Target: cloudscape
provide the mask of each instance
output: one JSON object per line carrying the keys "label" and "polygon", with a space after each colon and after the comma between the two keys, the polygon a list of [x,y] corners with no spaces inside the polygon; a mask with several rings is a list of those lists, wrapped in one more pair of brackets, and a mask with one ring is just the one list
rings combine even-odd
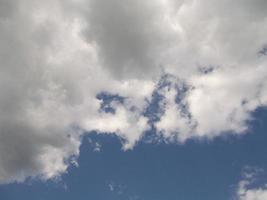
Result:
{"label": "cloudscape", "polygon": [[[170,174],[174,166],[180,166],[184,157],[206,163],[200,166],[207,168],[206,176],[215,176],[209,172],[221,158],[213,158],[211,166],[207,157],[218,150],[217,145],[228,150],[222,155],[229,158],[225,177],[230,177],[232,166],[245,155],[255,157],[254,162],[240,161],[235,180],[229,180],[227,197],[223,197],[217,192],[217,197],[199,196],[192,197],[179,193],[166,199],[197,200],[207,199],[267,200],[267,195],[265,166],[267,168],[266,151],[267,137],[266,133],[267,113],[265,108],[267,104],[267,0],[261,0],[65,0],[27,1],[11,0],[0,0],[0,176],[0,199],[17,199],[17,197],[7,197],[9,187],[16,187],[52,184],[46,187],[56,188],[57,180],[61,180],[59,184],[66,184],[71,181],[72,171],[79,171],[84,174],[93,169],[82,167],[83,156],[89,159],[105,154],[103,158],[108,165],[113,165],[121,153],[130,164],[135,159],[145,171],[145,165],[151,167],[151,177],[147,171],[147,183],[152,184],[152,171],[158,167],[149,163],[177,158],[172,165],[163,165],[162,169],[154,173],[160,177],[162,173],[171,179],[187,178],[191,184],[168,182],[167,187],[191,187],[191,193],[197,193],[193,175],[188,178],[196,169],[192,168],[192,163],[185,164],[189,175],[174,176]],[[77,199],[122,199],[127,200],[150,199],[159,200],[164,198],[142,193],[142,189],[129,192],[129,188],[136,185],[123,181],[105,180],[105,189],[114,195],[98,197],[81,195]],[[125,175],[119,180],[130,180],[132,176],[136,176],[137,186],[142,175]],[[191,148],[202,148],[203,153],[189,154]],[[148,152],[150,162],[140,159]],[[252,148],[258,145],[264,147],[259,152]],[[93,175],[87,177],[93,185],[99,181],[92,181]],[[86,146],[93,148],[86,156]],[[68,185],[61,192],[72,190]],[[236,150],[243,142],[246,147]],[[214,185],[222,179],[208,183]],[[88,165],[94,167],[93,160]],[[94,191],[102,191],[100,186]],[[264,138],[255,142],[257,137]]]}

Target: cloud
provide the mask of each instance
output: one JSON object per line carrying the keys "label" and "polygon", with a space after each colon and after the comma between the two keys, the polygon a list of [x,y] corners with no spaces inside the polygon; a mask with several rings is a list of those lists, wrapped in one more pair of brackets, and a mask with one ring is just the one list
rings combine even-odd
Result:
{"label": "cloud", "polygon": [[[131,1],[75,0],[39,2],[32,0],[26,2],[1,0],[0,5],[0,113],[0,182],[5,183],[24,180],[28,177],[40,177],[45,180],[55,177],[65,172],[70,163],[74,163],[78,155],[82,136],[93,131],[108,134],[115,134],[124,140],[123,149],[131,149],[153,125],[157,130],[155,134],[161,135],[166,139],[183,142],[190,138],[212,138],[226,133],[241,134],[247,130],[247,121],[252,119],[250,113],[260,106],[267,106],[267,74],[265,49],[266,45],[267,19],[265,9],[267,5],[264,0],[248,1],[211,1],[181,0]],[[104,102],[107,97],[99,98],[103,93],[115,97],[120,97],[123,101],[111,99],[108,105]],[[145,112],[156,101],[156,108]],[[102,107],[108,106],[109,113]],[[165,79],[166,85],[159,85]],[[155,121],[151,116],[157,116]]]}
{"label": "cloud", "polygon": [[[93,44],[87,44],[79,35],[81,23],[79,19],[74,19],[67,5],[63,5],[58,1],[42,2],[30,1],[26,3],[2,1],[1,6],[6,6],[10,11],[0,18],[1,34],[0,39],[2,45],[0,51],[1,66],[0,71],[1,82],[0,121],[0,146],[1,150],[0,157],[0,182],[5,183],[16,181],[20,182],[29,177],[39,177],[45,180],[59,175],[65,172],[70,163],[75,163],[75,159],[79,153],[80,139],[83,133],[94,130],[99,132],[116,133],[127,141],[124,146],[133,146],[146,127],[146,120],[143,116],[138,117],[138,111],[128,111],[131,106],[130,100],[121,105],[113,105],[116,110],[116,114],[105,113],[99,112],[101,105],[101,100],[97,99],[97,94],[105,90],[125,96],[129,93],[136,96],[135,101],[141,106],[142,100],[152,88],[153,84],[148,81],[128,80],[123,82],[113,81],[97,63],[96,52]],[[143,90],[135,90],[142,85]]]}
{"label": "cloud", "polygon": [[239,192],[240,198],[238,199],[243,200],[263,200],[267,198],[267,191],[266,187],[263,188],[249,189],[244,188],[246,183],[242,182],[239,184],[241,184]]}
{"label": "cloud", "polygon": [[88,138],[88,142],[92,147],[94,152],[100,152],[102,147],[102,145],[98,142],[94,142],[92,139]]}
{"label": "cloud", "polygon": [[87,25],[84,31],[84,36],[87,41],[95,41],[101,56],[100,61],[115,77],[123,79],[127,78],[146,77],[150,77],[155,74],[159,73],[159,65],[161,64],[158,59],[154,59],[162,53],[160,52],[168,46],[168,42],[173,42],[170,38],[172,34],[167,25],[163,27],[165,20],[165,6],[163,2],[158,0],[152,2],[139,0],[132,2],[134,1],[127,0],[122,2],[118,0],[105,1],[103,0],[93,0],[86,4],[87,11],[84,16]]}
{"label": "cloud", "polygon": [[124,194],[126,189],[127,189],[126,185],[121,183],[117,183],[113,181],[109,181],[107,185],[110,192],[114,193],[118,195],[122,195]]}
{"label": "cloud", "polygon": [[257,177],[262,170],[258,169],[254,169],[253,172],[246,172],[244,175],[244,179],[239,182],[239,184],[237,194],[237,199],[240,200],[263,200],[267,198],[267,186],[266,184],[262,186],[256,187],[252,185],[257,181]]}

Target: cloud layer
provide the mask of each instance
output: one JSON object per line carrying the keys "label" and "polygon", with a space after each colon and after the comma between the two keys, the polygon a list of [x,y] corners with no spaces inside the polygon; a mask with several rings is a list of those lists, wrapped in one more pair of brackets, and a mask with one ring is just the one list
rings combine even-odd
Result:
{"label": "cloud layer", "polygon": [[[241,134],[247,130],[247,121],[251,119],[250,113],[260,106],[267,105],[267,71],[266,62],[267,4],[265,0],[248,1],[240,0],[235,1],[223,0],[218,1],[174,0],[137,1],[71,0],[62,1],[56,0],[43,2],[32,0],[24,2],[13,0],[0,0],[0,113],[0,182],[24,181],[28,177],[53,178],[65,172],[69,164],[74,162],[79,153],[79,146],[83,135],[95,131],[108,134],[115,134],[123,139],[125,149],[132,148],[152,126],[156,128],[156,134],[161,135],[168,140],[183,142],[190,138],[212,138],[226,133]],[[99,94],[106,94],[109,101],[105,98],[99,98]],[[109,106],[110,112],[103,109],[103,105]]]}

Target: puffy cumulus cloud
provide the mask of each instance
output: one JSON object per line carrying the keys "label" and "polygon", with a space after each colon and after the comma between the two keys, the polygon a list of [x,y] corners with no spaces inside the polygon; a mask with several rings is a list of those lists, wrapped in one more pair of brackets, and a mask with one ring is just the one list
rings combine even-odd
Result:
{"label": "puffy cumulus cloud", "polygon": [[263,188],[249,189],[244,188],[246,183],[242,182],[239,184],[241,184],[239,192],[240,197],[238,198],[241,200],[265,200],[267,197],[267,188],[265,187]]}
{"label": "puffy cumulus cloud", "polygon": [[218,134],[222,131],[233,131],[237,133],[241,133],[247,129],[246,121],[250,119],[250,112],[256,109],[258,106],[266,104],[266,97],[264,93],[264,89],[262,87],[266,82],[266,67],[263,65],[259,65],[254,68],[250,68],[243,71],[238,68],[226,69],[222,68],[207,76],[205,75],[192,78],[191,80],[195,86],[192,92],[187,97],[190,112],[197,122],[196,133],[201,136],[202,135],[209,134],[210,136]]}
{"label": "puffy cumulus cloud", "polygon": [[0,6],[4,11],[0,18],[0,39],[1,43],[0,54],[1,65],[0,70],[0,110],[1,114],[0,119],[0,182],[23,181],[26,177],[33,176],[39,176],[43,179],[51,178],[65,171],[72,156],[78,155],[79,151],[78,147],[80,143],[78,134],[73,136],[71,129],[65,125],[70,123],[66,116],[59,116],[63,113],[62,106],[56,108],[60,110],[55,116],[48,110],[56,107],[56,102],[52,99],[61,98],[56,90],[56,86],[51,83],[46,76],[48,67],[47,64],[46,45],[50,45],[54,36],[51,32],[56,24],[51,20],[51,26],[45,26],[37,21],[34,11],[36,6],[35,2],[28,2],[24,4],[18,1],[1,1]]}
{"label": "puffy cumulus cloud", "polygon": [[[101,132],[116,133],[125,139],[125,148],[131,148],[148,126],[145,117],[140,116],[141,109],[145,104],[143,99],[153,90],[153,81],[133,79],[121,82],[110,78],[106,72],[99,64],[94,42],[90,43],[85,42],[80,36],[80,31],[83,21],[75,16],[75,9],[69,6],[74,2],[67,2],[63,6],[61,1],[38,2],[33,0],[25,2],[15,1],[1,1],[0,6],[5,12],[1,12],[0,25],[0,38],[1,42],[0,55],[1,64],[0,73],[0,100],[0,109],[1,113],[0,120],[0,182],[4,183],[16,181],[23,181],[28,177],[39,177],[45,180],[57,176],[66,171],[69,164],[74,162],[79,153],[79,147],[82,134],[93,130]],[[116,110],[116,114],[100,112],[101,101],[95,97],[102,91],[108,91],[130,98],[122,104],[112,105]],[[132,107],[137,107],[131,111]]]}
{"label": "puffy cumulus cloud", "polygon": [[[264,34],[266,33],[266,16],[263,10],[267,5],[264,1],[236,1],[234,4],[229,1],[184,1],[171,16],[170,24],[177,33],[178,42],[173,45],[171,44],[166,52],[165,72],[179,77],[190,86],[186,92],[181,102],[175,102],[175,98],[180,96],[180,92],[174,87],[165,91],[166,102],[164,106],[164,114],[156,125],[157,129],[165,135],[175,132],[179,141],[193,137],[203,137],[211,138],[226,132],[243,133],[248,129],[246,122],[251,119],[250,113],[258,107],[266,105],[266,59],[264,48],[266,41]],[[185,107],[188,114],[184,114],[183,108]]]}
{"label": "puffy cumulus cloud", "polygon": [[156,59],[156,57],[161,55],[164,49],[168,48],[170,42],[174,42],[171,39],[174,35],[169,26],[165,25],[166,17],[166,6],[163,1],[157,0],[153,2],[140,0],[134,1],[128,0],[124,1],[114,0],[109,1],[101,0],[93,0],[86,3],[86,11],[84,16],[86,21],[87,26],[84,32],[84,37],[89,41],[94,40],[97,44],[101,59],[102,64],[109,69],[112,74],[119,78],[124,79],[140,77],[142,78],[146,77],[150,78],[160,72],[160,59]]}
{"label": "puffy cumulus cloud", "polygon": [[237,193],[237,199],[240,200],[263,200],[267,198],[267,189],[266,185],[260,186],[262,187],[258,187],[252,186],[258,181],[257,178],[258,174],[263,170],[258,169],[254,169],[253,172],[246,172],[244,175],[244,179],[239,182]]}
{"label": "puffy cumulus cloud", "polygon": [[[124,149],[131,149],[151,127],[156,127],[157,133],[167,139],[183,142],[190,138],[214,137],[229,132],[240,134],[247,129],[247,121],[251,119],[250,113],[258,107],[267,105],[266,35],[267,31],[266,2],[262,0],[250,1],[238,0],[234,2],[229,0],[213,1],[179,0],[132,1],[76,0],[50,0],[43,2],[32,0],[22,2],[15,0],[0,0],[0,7],[0,124],[0,182],[24,181],[27,177],[40,177],[44,180],[55,177],[65,172],[70,163],[75,163],[75,159],[79,154],[79,146],[83,135],[92,131],[109,134],[115,134],[122,138]],[[102,107],[104,100],[97,97],[102,93],[118,96],[122,101],[110,100],[109,105],[112,112],[106,112]]]}

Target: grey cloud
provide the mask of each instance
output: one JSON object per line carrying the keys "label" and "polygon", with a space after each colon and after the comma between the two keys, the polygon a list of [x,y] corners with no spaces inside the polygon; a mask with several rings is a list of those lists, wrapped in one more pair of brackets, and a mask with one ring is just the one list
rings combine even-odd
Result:
{"label": "grey cloud", "polygon": [[[125,140],[124,149],[132,148],[142,138],[145,131],[150,128],[149,117],[142,115],[148,106],[162,71],[173,76],[175,81],[161,91],[163,101],[159,101],[160,113],[155,113],[160,119],[154,124],[158,130],[155,134],[162,134],[166,138],[175,137],[181,141],[196,137],[205,137],[210,138],[222,135],[226,131],[236,134],[244,133],[247,127],[245,122],[250,119],[250,113],[258,107],[267,105],[267,79],[266,62],[267,56],[257,54],[266,44],[266,4],[264,0],[250,1],[198,1],[194,0],[182,1],[165,0],[147,1],[92,0],[42,1],[30,0],[26,2],[1,0],[0,5],[0,168],[0,182],[22,181],[28,177],[39,177],[46,179],[55,177],[66,171],[72,157],[79,155],[80,135],[93,130],[102,133],[114,133]],[[102,92],[117,95],[126,100],[121,103],[112,100],[110,106],[114,112],[101,112],[101,100],[96,97]],[[188,89],[179,102],[175,100],[180,93],[174,86],[180,83],[188,85]],[[217,66],[208,73],[199,73],[199,66]]]}
{"label": "grey cloud", "polygon": [[[1,9],[5,9],[4,17],[0,19],[0,41],[1,45],[0,50],[0,100],[0,164],[0,182],[4,183],[15,181],[21,181],[30,176],[41,176],[45,179],[66,171],[67,160],[70,155],[76,155],[78,151],[78,145],[69,138],[66,130],[62,125],[56,126],[48,126],[40,128],[35,124],[34,120],[29,117],[29,110],[34,106],[40,106],[44,100],[39,96],[39,92],[47,88],[47,83],[44,78],[45,73],[44,62],[45,55],[43,50],[40,45],[35,42],[33,35],[31,31],[39,27],[34,27],[31,16],[18,8],[19,6],[16,1],[2,1],[0,5]],[[54,150],[55,156],[52,160],[45,160],[50,153]],[[52,162],[48,165],[54,165],[55,168],[48,169],[47,162]],[[7,14],[13,13],[12,17]]]}
{"label": "grey cloud", "polygon": [[160,65],[158,57],[162,48],[168,45],[169,33],[162,29],[162,22],[164,15],[158,1],[151,2],[138,0],[133,2],[129,0],[125,1],[114,0],[108,1],[100,0],[92,0],[88,5],[88,11],[86,14],[87,27],[84,33],[85,37],[90,41],[92,40],[96,42],[99,48],[100,56],[103,61],[105,66],[116,76],[120,78],[145,77],[158,70]]}

